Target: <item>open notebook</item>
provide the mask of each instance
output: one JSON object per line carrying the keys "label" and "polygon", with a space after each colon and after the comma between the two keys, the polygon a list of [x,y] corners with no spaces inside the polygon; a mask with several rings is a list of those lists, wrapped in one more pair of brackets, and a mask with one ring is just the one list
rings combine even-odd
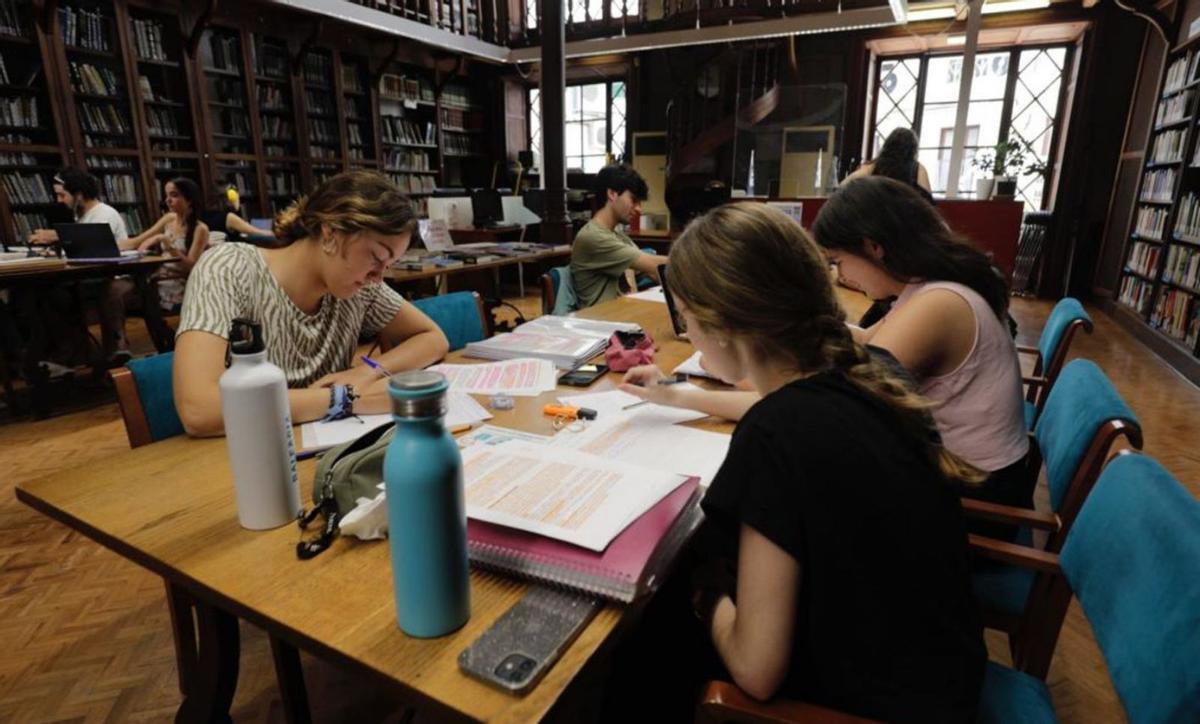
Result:
{"label": "open notebook", "polygon": [[537,534],[472,519],[468,519],[468,550],[471,563],[509,574],[585,592],[622,602],[630,602],[646,592],[655,590],[663,573],[704,518],[698,503],[702,495],[698,478],[692,476],[630,524],[600,553]]}

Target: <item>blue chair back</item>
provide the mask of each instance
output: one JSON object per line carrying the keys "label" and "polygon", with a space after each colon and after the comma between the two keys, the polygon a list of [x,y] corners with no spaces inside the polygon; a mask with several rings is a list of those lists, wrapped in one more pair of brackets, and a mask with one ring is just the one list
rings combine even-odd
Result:
{"label": "blue chair back", "polygon": [[447,337],[451,351],[461,349],[468,343],[484,339],[486,334],[477,296],[471,292],[463,291],[415,300],[413,304],[435,322]]}
{"label": "blue chair back", "polygon": [[1035,436],[1046,466],[1050,501],[1053,510],[1060,511],[1069,487],[1094,440],[1106,422],[1113,420],[1122,420],[1140,428],[1137,418],[1099,367],[1088,359],[1075,359],[1064,367],[1035,426]]}
{"label": "blue chair back", "polygon": [[560,267],[552,267],[547,273],[551,280],[555,299],[556,299],[559,291],[562,276]]}
{"label": "blue chair back", "polygon": [[1145,455],[1125,453],[1107,465],[1081,510],[1061,553],[1061,566],[1082,607],[1105,658],[1110,675],[1131,722],[1200,722],[1200,503],[1159,464]]}
{"label": "blue chair back", "polygon": [[152,438],[156,441],[183,434],[185,430],[176,410],[173,395],[172,369],[173,365],[173,351],[133,360],[126,364],[134,379],[139,397]]}
{"label": "blue chair back", "polygon": [[1044,374],[1045,367],[1051,364],[1055,357],[1067,331],[1074,322],[1081,320],[1086,322],[1085,326],[1089,329],[1093,326],[1092,320],[1078,299],[1070,297],[1065,297],[1056,304],[1048,318],[1038,342],[1038,349],[1041,356]]}

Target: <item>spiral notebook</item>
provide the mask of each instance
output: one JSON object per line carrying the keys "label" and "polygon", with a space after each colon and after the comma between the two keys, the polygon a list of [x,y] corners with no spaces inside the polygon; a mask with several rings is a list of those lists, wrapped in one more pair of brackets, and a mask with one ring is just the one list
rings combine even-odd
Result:
{"label": "spiral notebook", "polygon": [[626,527],[601,553],[535,534],[468,518],[468,548],[470,560],[478,566],[627,603],[656,588],[661,576],[704,517],[698,503],[702,495],[697,477],[690,477]]}

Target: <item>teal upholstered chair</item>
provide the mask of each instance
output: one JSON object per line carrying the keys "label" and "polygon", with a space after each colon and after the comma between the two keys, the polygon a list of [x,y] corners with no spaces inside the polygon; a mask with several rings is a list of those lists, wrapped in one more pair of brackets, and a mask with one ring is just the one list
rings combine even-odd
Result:
{"label": "teal upholstered chair", "polygon": [[549,315],[553,314],[556,302],[561,279],[561,275],[560,268],[556,267],[551,269],[540,277],[542,312],[543,315]]}
{"label": "teal upholstered chair", "polygon": [[1078,299],[1065,297],[1056,304],[1048,318],[1036,347],[1017,346],[1020,352],[1035,355],[1035,365],[1031,377],[1024,379],[1028,387],[1024,409],[1026,428],[1032,429],[1062,368],[1073,337],[1080,328],[1091,334],[1094,328],[1092,320]]}
{"label": "teal upholstered chair", "polygon": [[491,327],[481,299],[477,293],[463,291],[415,300],[413,304],[435,322],[448,338],[450,351],[461,349],[468,343],[485,339],[491,336]]}
{"label": "teal upholstered chair", "polygon": [[172,376],[173,351],[129,361],[125,367],[113,370],[109,373],[117,392],[118,400],[130,445],[134,448],[184,433],[184,428],[174,405]]}
{"label": "teal upholstered chair", "polygon": [[[963,499],[967,515],[1023,526],[1017,542],[1023,545],[1032,545],[1032,527],[1046,531],[1045,551],[1059,552],[1080,508],[1095,483],[1113,444],[1123,435],[1135,449],[1142,446],[1141,429],[1136,417],[1098,366],[1089,360],[1077,359],[1065,366],[1035,427],[1036,449],[1030,453],[1044,458],[1051,512],[1045,513]],[[1009,632],[1014,662],[1023,670],[1044,677],[1054,646],[1045,647],[1047,632],[1030,623],[1027,613],[1031,596],[1038,598],[1047,595],[1050,580],[1025,567],[993,565],[979,567],[972,580],[987,626]]]}
{"label": "teal upholstered chair", "polygon": [[[996,542],[972,546],[995,557],[1039,570],[1053,578],[1052,594],[1039,606],[1045,625],[1057,634],[1074,591],[1090,624],[1127,717],[1132,722],[1200,722],[1200,584],[1200,503],[1152,458],[1125,451],[1107,466],[1078,516],[1060,555]],[[987,663],[977,722],[1037,724],[1057,721],[1048,688],[1041,678],[991,662]],[[753,700],[728,682],[711,682],[698,707],[698,721],[825,722],[861,722],[865,720],[805,703],[778,700],[765,704]]]}
{"label": "teal upholstered chair", "polygon": [[571,280],[570,265],[552,268],[540,278],[542,298],[542,314],[566,315],[577,310],[578,302]]}

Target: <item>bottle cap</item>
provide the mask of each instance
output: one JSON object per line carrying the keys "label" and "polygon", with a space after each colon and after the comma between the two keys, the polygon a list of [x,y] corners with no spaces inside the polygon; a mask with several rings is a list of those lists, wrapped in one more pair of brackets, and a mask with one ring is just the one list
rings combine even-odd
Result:
{"label": "bottle cap", "polygon": [[260,353],[265,350],[261,324],[245,318],[235,318],[231,324],[229,339],[231,352],[235,355],[244,355]]}
{"label": "bottle cap", "polygon": [[389,379],[389,394],[392,400],[393,414],[399,417],[416,418],[443,417],[446,412],[446,392],[449,383],[441,373],[425,370],[413,370],[392,375]]}

